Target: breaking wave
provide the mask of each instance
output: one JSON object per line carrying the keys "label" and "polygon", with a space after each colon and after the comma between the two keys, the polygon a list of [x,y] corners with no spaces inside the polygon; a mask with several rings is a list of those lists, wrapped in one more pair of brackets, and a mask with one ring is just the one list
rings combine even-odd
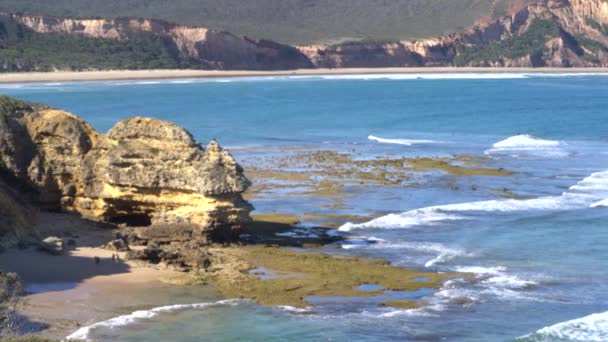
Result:
{"label": "breaking wave", "polygon": [[465,212],[507,212],[539,210],[552,211],[573,210],[606,205],[608,198],[608,171],[595,173],[584,179],[559,196],[550,196],[531,199],[514,199],[479,201],[428,207],[397,214],[391,214],[360,224],[348,223],[340,227],[340,231],[350,231],[354,229],[377,228],[408,228],[420,226],[432,226],[451,221],[468,219]]}
{"label": "breaking wave", "polygon": [[223,300],[215,302],[207,303],[184,304],[172,305],[159,307],[148,310],[142,310],[133,312],[130,314],[115,317],[108,320],[96,323],[83,327],[66,337],[66,340],[87,340],[92,330],[99,328],[116,328],[131,324],[132,323],[139,320],[149,319],[154,317],[161,313],[189,310],[199,310],[213,307],[228,306],[234,306],[242,301],[236,300]]}
{"label": "breaking wave", "polygon": [[608,341],[608,311],[606,312],[593,314],[588,316],[560,323],[547,327],[541,329],[534,333],[518,338],[517,341],[543,342],[556,341],[584,341],[588,342],[595,341],[601,342]]}
{"label": "breaking wave", "polygon": [[437,141],[432,140],[410,139],[392,139],[377,137],[369,134],[368,138],[369,140],[376,141],[380,143],[393,144],[403,145],[406,146],[410,146],[418,144],[431,144],[440,143]]}
{"label": "breaking wave", "polygon": [[542,139],[529,135],[516,135],[501,141],[494,144],[491,149],[486,150],[484,154],[506,154],[514,156],[526,155],[552,157],[564,157],[568,155],[568,153],[562,149],[563,144],[559,141]]}

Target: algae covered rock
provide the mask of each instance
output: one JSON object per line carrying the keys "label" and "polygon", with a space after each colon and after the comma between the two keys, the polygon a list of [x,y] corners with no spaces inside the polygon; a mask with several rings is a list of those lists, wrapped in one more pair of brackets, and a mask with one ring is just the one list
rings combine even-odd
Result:
{"label": "algae covered rock", "polygon": [[47,208],[76,212],[89,219],[138,226],[148,226],[152,224],[190,224],[196,227],[190,236],[203,244],[209,241],[227,241],[237,238],[242,225],[250,220],[249,214],[253,208],[240,196],[249,186],[242,169],[230,154],[212,140],[206,150],[184,129],[172,123],[149,118],[136,117],[119,122],[104,136],[83,120],[71,114],[45,106],[37,105],[0,96],[0,159],[7,170],[15,177],[31,185],[38,191],[37,202]]}

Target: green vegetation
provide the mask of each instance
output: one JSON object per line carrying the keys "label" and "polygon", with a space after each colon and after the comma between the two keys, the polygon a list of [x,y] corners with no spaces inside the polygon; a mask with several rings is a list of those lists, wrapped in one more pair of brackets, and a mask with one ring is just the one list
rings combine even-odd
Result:
{"label": "green vegetation", "polygon": [[182,58],[171,40],[156,34],[145,32],[133,32],[124,40],[101,39],[88,37],[81,35],[52,33],[46,34],[36,33],[13,21],[0,19],[0,71],[8,72],[13,71],[50,71],[58,69],[65,70],[112,69],[145,69],[168,68],[199,68],[205,65],[191,63],[186,59]]}
{"label": "green vegetation", "polygon": [[236,34],[269,39],[284,43],[297,44],[329,42],[333,43],[357,39],[388,40],[437,36],[471,26],[480,16],[493,13],[503,14],[510,5],[521,0],[364,0],[258,0],[254,1],[240,0],[28,0],[0,0],[0,10],[25,13],[75,17],[122,17],[126,16],[161,19],[182,24],[203,26],[225,30]]}
{"label": "green vegetation", "polygon": [[608,26],[599,23],[592,18],[587,17],[586,20],[587,25],[588,25],[602,33],[608,36]]}
{"label": "green vegetation", "polygon": [[412,170],[421,171],[438,170],[456,176],[497,176],[504,177],[513,175],[513,173],[500,168],[496,169],[475,167],[465,167],[453,164],[451,162],[459,162],[458,156],[453,158],[444,159],[436,158],[416,158],[406,159],[406,162]]}
{"label": "green vegetation", "polygon": [[608,47],[599,42],[585,37],[581,35],[577,35],[575,38],[579,45],[584,48],[593,52],[597,52],[602,51],[608,52]]}
{"label": "green vegetation", "polygon": [[532,23],[527,31],[519,36],[507,39],[490,44],[481,46],[467,46],[461,45],[457,47],[457,55],[455,59],[455,64],[460,66],[472,63],[477,63],[489,61],[498,61],[502,59],[514,59],[523,57],[538,53],[543,53],[546,49],[546,43],[553,38],[558,37],[562,34],[562,30],[556,22],[548,20],[535,19]]}
{"label": "green vegetation", "polygon": [[31,110],[32,107],[30,103],[16,99],[5,96],[0,96],[0,119],[4,119],[9,113],[13,113],[22,111],[27,110]]}
{"label": "green vegetation", "polygon": [[[403,291],[415,291],[420,289],[441,287],[445,280],[457,277],[470,277],[469,273],[441,273],[417,271],[391,266],[387,261],[362,258],[354,258],[338,257],[322,254],[300,252],[288,249],[272,247],[250,246],[230,249],[218,249],[211,252],[227,263],[240,265],[240,272],[236,272],[228,276],[220,274],[214,275],[218,288],[226,298],[251,298],[261,305],[288,305],[296,307],[309,307],[305,297],[313,296],[324,297],[368,297],[380,295],[386,290]],[[274,276],[264,279],[249,271],[258,269],[270,270]],[[381,285],[382,290],[372,291],[363,291],[357,288],[365,284]],[[421,306],[414,303],[410,302],[407,308],[415,308]]]}
{"label": "green vegetation", "polygon": [[608,52],[608,47],[601,43],[595,40],[587,38],[582,35],[576,35],[574,39],[575,39],[578,45],[583,48],[583,58],[589,62],[596,64],[602,63],[596,55],[599,52],[604,52],[604,53]]}

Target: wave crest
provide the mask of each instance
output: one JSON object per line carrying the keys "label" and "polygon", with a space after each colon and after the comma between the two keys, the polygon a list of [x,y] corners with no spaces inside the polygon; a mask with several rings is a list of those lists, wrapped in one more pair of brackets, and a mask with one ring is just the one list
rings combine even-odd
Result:
{"label": "wave crest", "polygon": [[461,203],[427,207],[398,214],[391,214],[360,224],[347,223],[338,229],[341,231],[351,231],[355,229],[378,228],[406,228],[437,225],[451,221],[469,219],[465,212],[507,212],[539,210],[549,211],[572,210],[601,206],[608,204],[608,170],[592,174],[571,187],[565,192],[558,196],[550,196],[531,199],[517,199],[493,200]]}
{"label": "wave crest", "polygon": [[431,144],[440,143],[437,141],[432,140],[416,139],[395,139],[383,138],[372,135],[369,135],[368,138],[369,140],[376,141],[380,143],[393,144],[403,145],[406,146],[411,146],[417,144]]}
{"label": "wave crest", "polygon": [[608,341],[608,312],[594,314],[584,317],[556,324],[552,326],[545,327],[534,333],[518,338],[517,341],[535,341],[539,342],[546,341],[590,341],[596,341],[600,342],[604,341]]}
{"label": "wave crest", "polygon": [[529,135],[516,135],[493,144],[492,148],[485,151],[485,154],[506,154],[514,156],[526,155],[550,157],[563,157],[568,156],[568,153],[561,148],[563,145],[560,141],[552,140],[545,140]]}
{"label": "wave crest", "polygon": [[66,340],[88,340],[90,334],[93,329],[105,327],[108,328],[115,328],[127,325],[139,320],[148,319],[155,317],[160,313],[189,310],[199,310],[213,307],[226,306],[233,306],[242,301],[236,300],[220,300],[220,301],[208,303],[182,304],[158,307],[148,310],[142,310],[133,312],[130,314],[115,317],[105,321],[95,323],[91,325],[83,327],[66,337]]}

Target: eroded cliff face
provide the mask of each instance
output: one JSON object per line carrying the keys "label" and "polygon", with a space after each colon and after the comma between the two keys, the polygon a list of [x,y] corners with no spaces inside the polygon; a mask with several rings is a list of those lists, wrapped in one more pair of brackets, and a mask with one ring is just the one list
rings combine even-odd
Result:
{"label": "eroded cliff face", "polygon": [[178,52],[187,66],[211,69],[249,69],[268,70],[310,68],[403,67],[428,66],[439,66],[570,67],[608,66],[608,3],[604,0],[539,0],[527,6],[528,1],[522,2],[509,15],[494,21],[480,20],[482,24],[466,32],[435,38],[412,41],[374,42],[357,42],[334,45],[310,45],[294,47],[264,40],[258,41],[207,28],[180,26],[157,20],[135,19],[66,19],[8,14],[3,15],[38,33],[54,33],[77,34],[98,38],[128,41],[135,32],[146,32],[167,40],[169,53]]}
{"label": "eroded cliff face", "polygon": [[533,4],[526,6],[510,15],[463,33],[455,34],[444,37],[415,41],[402,41],[382,44],[354,43],[346,45],[331,46],[323,45],[299,47],[300,51],[310,59],[318,67],[352,67],[367,66],[371,67],[428,66],[482,66],[537,67],[544,66],[565,67],[608,66],[608,2],[601,0],[541,0]]}
{"label": "eroded cliff face", "polygon": [[55,33],[80,34],[95,38],[123,40],[128,40],[134,32],[148,32],[168,39],[181,54],[186,58],[200,62],[203,67],[215,69],[290,69],[309,68],[313,67],[312,63],[294,47],[264,40],[257,41],[244,37],[239,37],[227,32],[213,30],[202,27],[193,27],[176,25],[159,20],[122,18],[116,19],[77,19],[36,16],[27,16],[15,14],[0,14],[13,20],[38,33]]}
{"label": "eroded cliff face", "polygon": [[423,62],[418,54],[412,51],[408,46],[408,42],[400,42],[378,43],[355,43],[332,46],[320,45],[316,45],[300,46],[298,50],[308,57],[315,66],[319,68],[354,68],[377,67],[409,67],[422,66]]}
{"label": "eroded cliff face", "polygon": [[213,141],[204,150],[187,131],[171,123],[154,119],[137,117],[119,122],[105,135],[96,131],[88,124],[74,115],[51,108],[19,102],[21,107],[5,112],[0,130],[0,155],[5,169],[38,190],[37,201],[45,208],[79,213],[87,219],[140,226],[155,224],[188,224],[196,226],[194,238],[198,241],[228,241],[236,238],[243,224],[250,220],[249,213],[254,208],[240,197],[249,184],[241,168],[230,154]]}

